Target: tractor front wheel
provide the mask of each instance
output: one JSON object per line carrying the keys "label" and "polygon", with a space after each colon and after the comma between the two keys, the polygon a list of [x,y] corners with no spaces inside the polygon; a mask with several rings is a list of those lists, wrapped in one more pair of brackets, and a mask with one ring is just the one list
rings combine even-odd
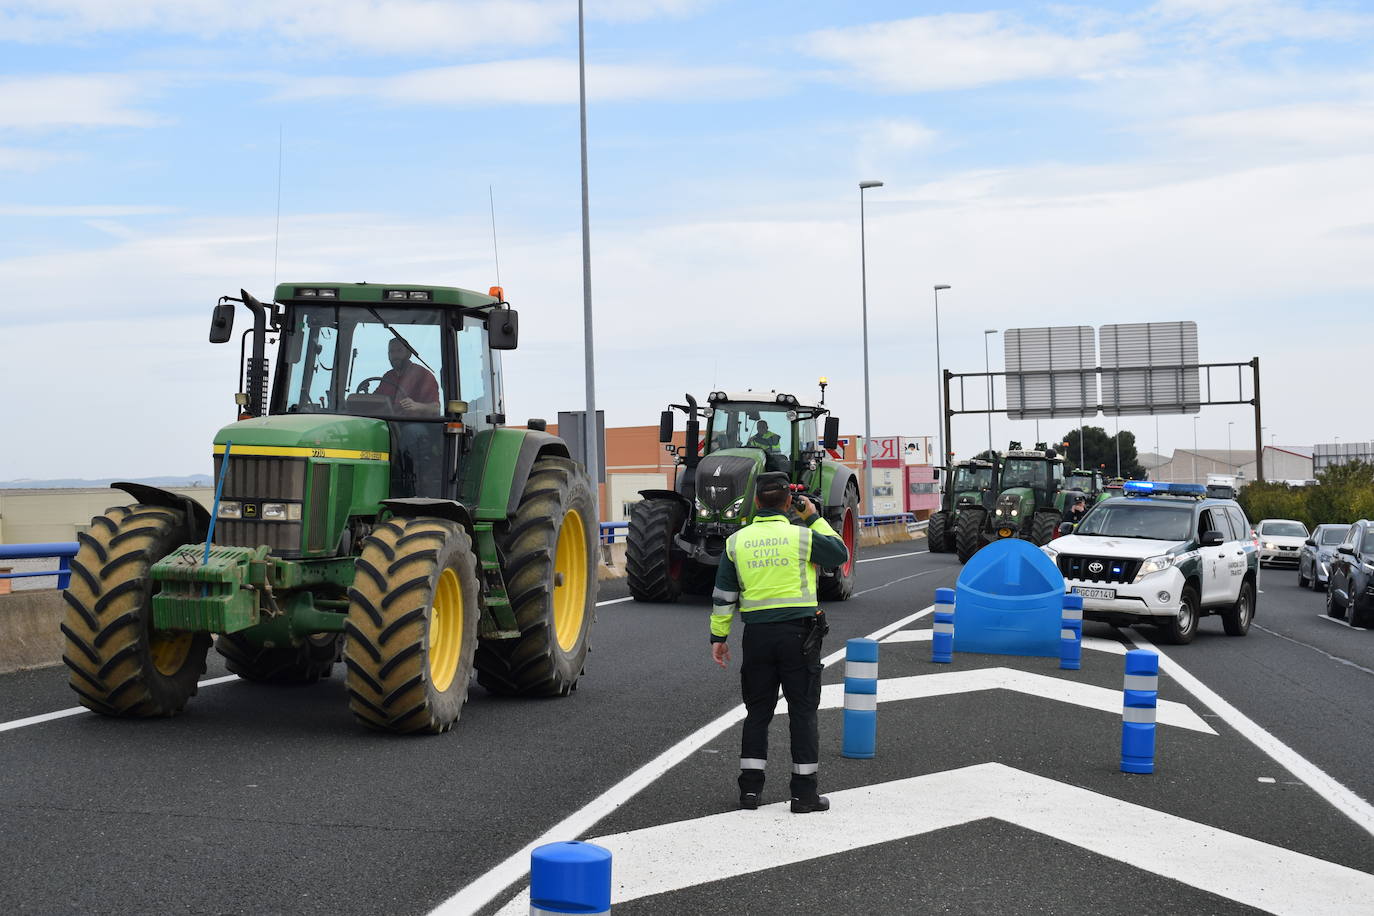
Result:
{"label": "tractor front wheel", "polygon": [[183,512],[151,505],[112,508],[93,519],[89,531],[78,533],[79,548],[72,562],[71,585],[62,595],[68,607],[61,630],[65,637],[63,661],[70,670],[69,683],[85,707],[105,715],[127,717],[175,716],[196,692],[198,679],[204,673],[211,636],[207,633],[160,631],[153,629],[151,600],[156,588],[150,574],[151,566],[179,547],[185,524]]}
{"label": "tractor front wheel", "polygon": [[818,581],[818,598],[828,601],[846,601],[853,595],[856,581],[856,567],[859,542],[859,498],[856,489],[846,489],[843,508],[835,520],[837,532],[843,540],[848,551],[848,560],[831,576],[822,577]]}
{"label": "tractor front wheel", "polygon": [[688,561],[681,551],[675,548],[674,539],[682,525],[685,510],[674,499],[643,499],[631,508],[626,543],[626,576],[631,595],[638,602],[672,603],[677,600],[682,591],[684,567]]}
{"label": "tractor front wheel", "polygon": [[521,635],[517,639],[481,640],[477,656],[478,682],[491,692],[504,695],[563,696],[574,690],[583,671],[594,616],[597,590],[596,551],[597,504],[588,477],[569,458],[547,457],[535,461],[515,515],[498,538],[507,590]]}
{"label": "tractor front wheel", "polygon": [[934,513],[929,517],[927,529],[928,551],[935,553],[947,552],[946,538],[949,528],[949,513],[942,510]]}
{"label": "tractor front wheel", "polygon": [[1030,541],[1037,546],[1043,546],[1053,540],[1056,531],[1061,519],[1060,513],[1053,511],[1039,511],[1033,515],[1030,528]]}
{"label": "tractor front wheel", "polygon": [[314,634],[302,640],[301,645],[269,648],[241,633],[221,634],[215,641],[215,649],[225,660],[225,666],[231,672],[246,680],[275,684],[311,684],[331,675],[334,664],[339,660],[342,643],[339,633]]}
{"label": "tractor front wheel", "polygon": [[969,508],[958,514],[955,533],[957,557],[961,563],[965,563],[981,548],[986,518],[986,510],[979,508]]}
{"label": "tractor front wheel", "polygon": [[350,595],[344,659],[351,712],[360,723],[375,729],[397,733],[444,733],[457,721],[467,695],[481,609],[475,556],[469,535],[461,525],[443,518],[393,518],[377,526],[363,542]]}

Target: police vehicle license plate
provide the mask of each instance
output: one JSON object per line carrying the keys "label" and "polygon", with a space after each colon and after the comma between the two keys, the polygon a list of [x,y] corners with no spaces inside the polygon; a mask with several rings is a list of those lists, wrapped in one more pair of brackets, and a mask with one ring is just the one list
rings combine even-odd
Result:
{"label": "police vehicle license plate", "polygon": [[1115,599],[1116,593],[1114,589],[1083,587],[1073,586],[1072,592],[1086,598],[1103,599],[1110,600]]}

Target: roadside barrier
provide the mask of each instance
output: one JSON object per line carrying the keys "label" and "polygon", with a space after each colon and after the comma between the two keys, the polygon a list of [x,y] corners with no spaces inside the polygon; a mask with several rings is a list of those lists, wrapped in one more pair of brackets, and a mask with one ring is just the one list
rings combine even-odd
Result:
{"label": "roadside barrier", "polygon": [[536,848],[531,852],[530,916],[544,916],[548,914],[580,914],[584,916],[606,916],[611,910],[612,853],[606,848],[590,843],[574,841],[548,844]]}
{"label": "roadside barrier", "polygon": [[860,759],[874,758],[876,749],[876,721],[879,645],[875,639],[854,638],[847,641],[844,695],[842,757]]}
{"label": "roadside barrier", "polygon": [[937,588],[935,592],[933,622],[931,662],[936,663],[951,663],[953,656],[955,621],[954,607],[955,603],[955,590],[948,588]]}
{"label": "roadside barrier", "polygon": [[1081,666],[1083,615],[1083,599],[1081,595],[1067,594],[1063,598],[1063,606],[1061,622],[1060,657],[1060,669],[1079,670]]}
{"label": "roadside barrier", "polygon": [[1125,665],[1122,731],[1121,772],[1150,775],[1154,768],[1155,742],[1159,657],[1157,653],[1149,650],[1131,650],[1125,654]]}
{"label": "roadside barrier", "polygon": [[8,580],[20,578],[47,577],[58,576],[57,589],[65,589],[69,587],[71,578],[70,561],[77,551],[78,544],[73,542],[0,545],[0,561],[9,560],[57,558],[59,569],[47,571],[12,572],[7,569],[0,573],[0,580],[4,580],[4,591],[8,591]]}

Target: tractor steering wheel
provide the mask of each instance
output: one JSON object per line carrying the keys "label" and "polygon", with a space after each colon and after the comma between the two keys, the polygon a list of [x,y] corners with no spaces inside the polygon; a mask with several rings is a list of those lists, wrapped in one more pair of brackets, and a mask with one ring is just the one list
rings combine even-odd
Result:
{"label": "tractor steering wheel", "polygon": [[370,385],[374,382],[379,382],[383,380],[382,376],[368,378],[361,381],[358,385],[355,391],[356,394],[371,394]]}

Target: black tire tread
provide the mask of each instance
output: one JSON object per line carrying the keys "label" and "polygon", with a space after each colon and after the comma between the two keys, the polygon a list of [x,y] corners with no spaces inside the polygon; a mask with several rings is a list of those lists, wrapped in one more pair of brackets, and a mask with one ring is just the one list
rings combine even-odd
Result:
{"label": "black tire tread", "polygon": [[948,552],[946,538],[949,531],[949,513],[943,510],[932,513],[928,521],[927,530],[928,551],[936,553]]}
{"label": "black tire tread", "polygon": [[643,499],[632,507],[627,531],[625,561],[626,580],[631,594],[637,602],[670,603],[677,601],[682,592],[681,569],[675,578],[672,574],[672,538],[681,525],[683,509],[674,499]]}
{"label": "black tire tread", "polygon": [[818,596],[823,601],[845,601],[852,597],[856,585],[858,568],[857,563],[859,548],[859,498],[857,489],[846,487],[844,502],[838,520],[840,526],[836,533],[843,537],[843,520],[845,512],[853,512],[855,519],[855,542],[853,546],[853,555],[849,573],[846,577],[841,570],[837,570],[835,576],[819,577],[817,586]]}
{"label": "black tire tread", "polygon": [[979,508],[969,508],[958,514],[956,525],[956,552],[961,563],[966,563],[981,547],[987,512]]}

